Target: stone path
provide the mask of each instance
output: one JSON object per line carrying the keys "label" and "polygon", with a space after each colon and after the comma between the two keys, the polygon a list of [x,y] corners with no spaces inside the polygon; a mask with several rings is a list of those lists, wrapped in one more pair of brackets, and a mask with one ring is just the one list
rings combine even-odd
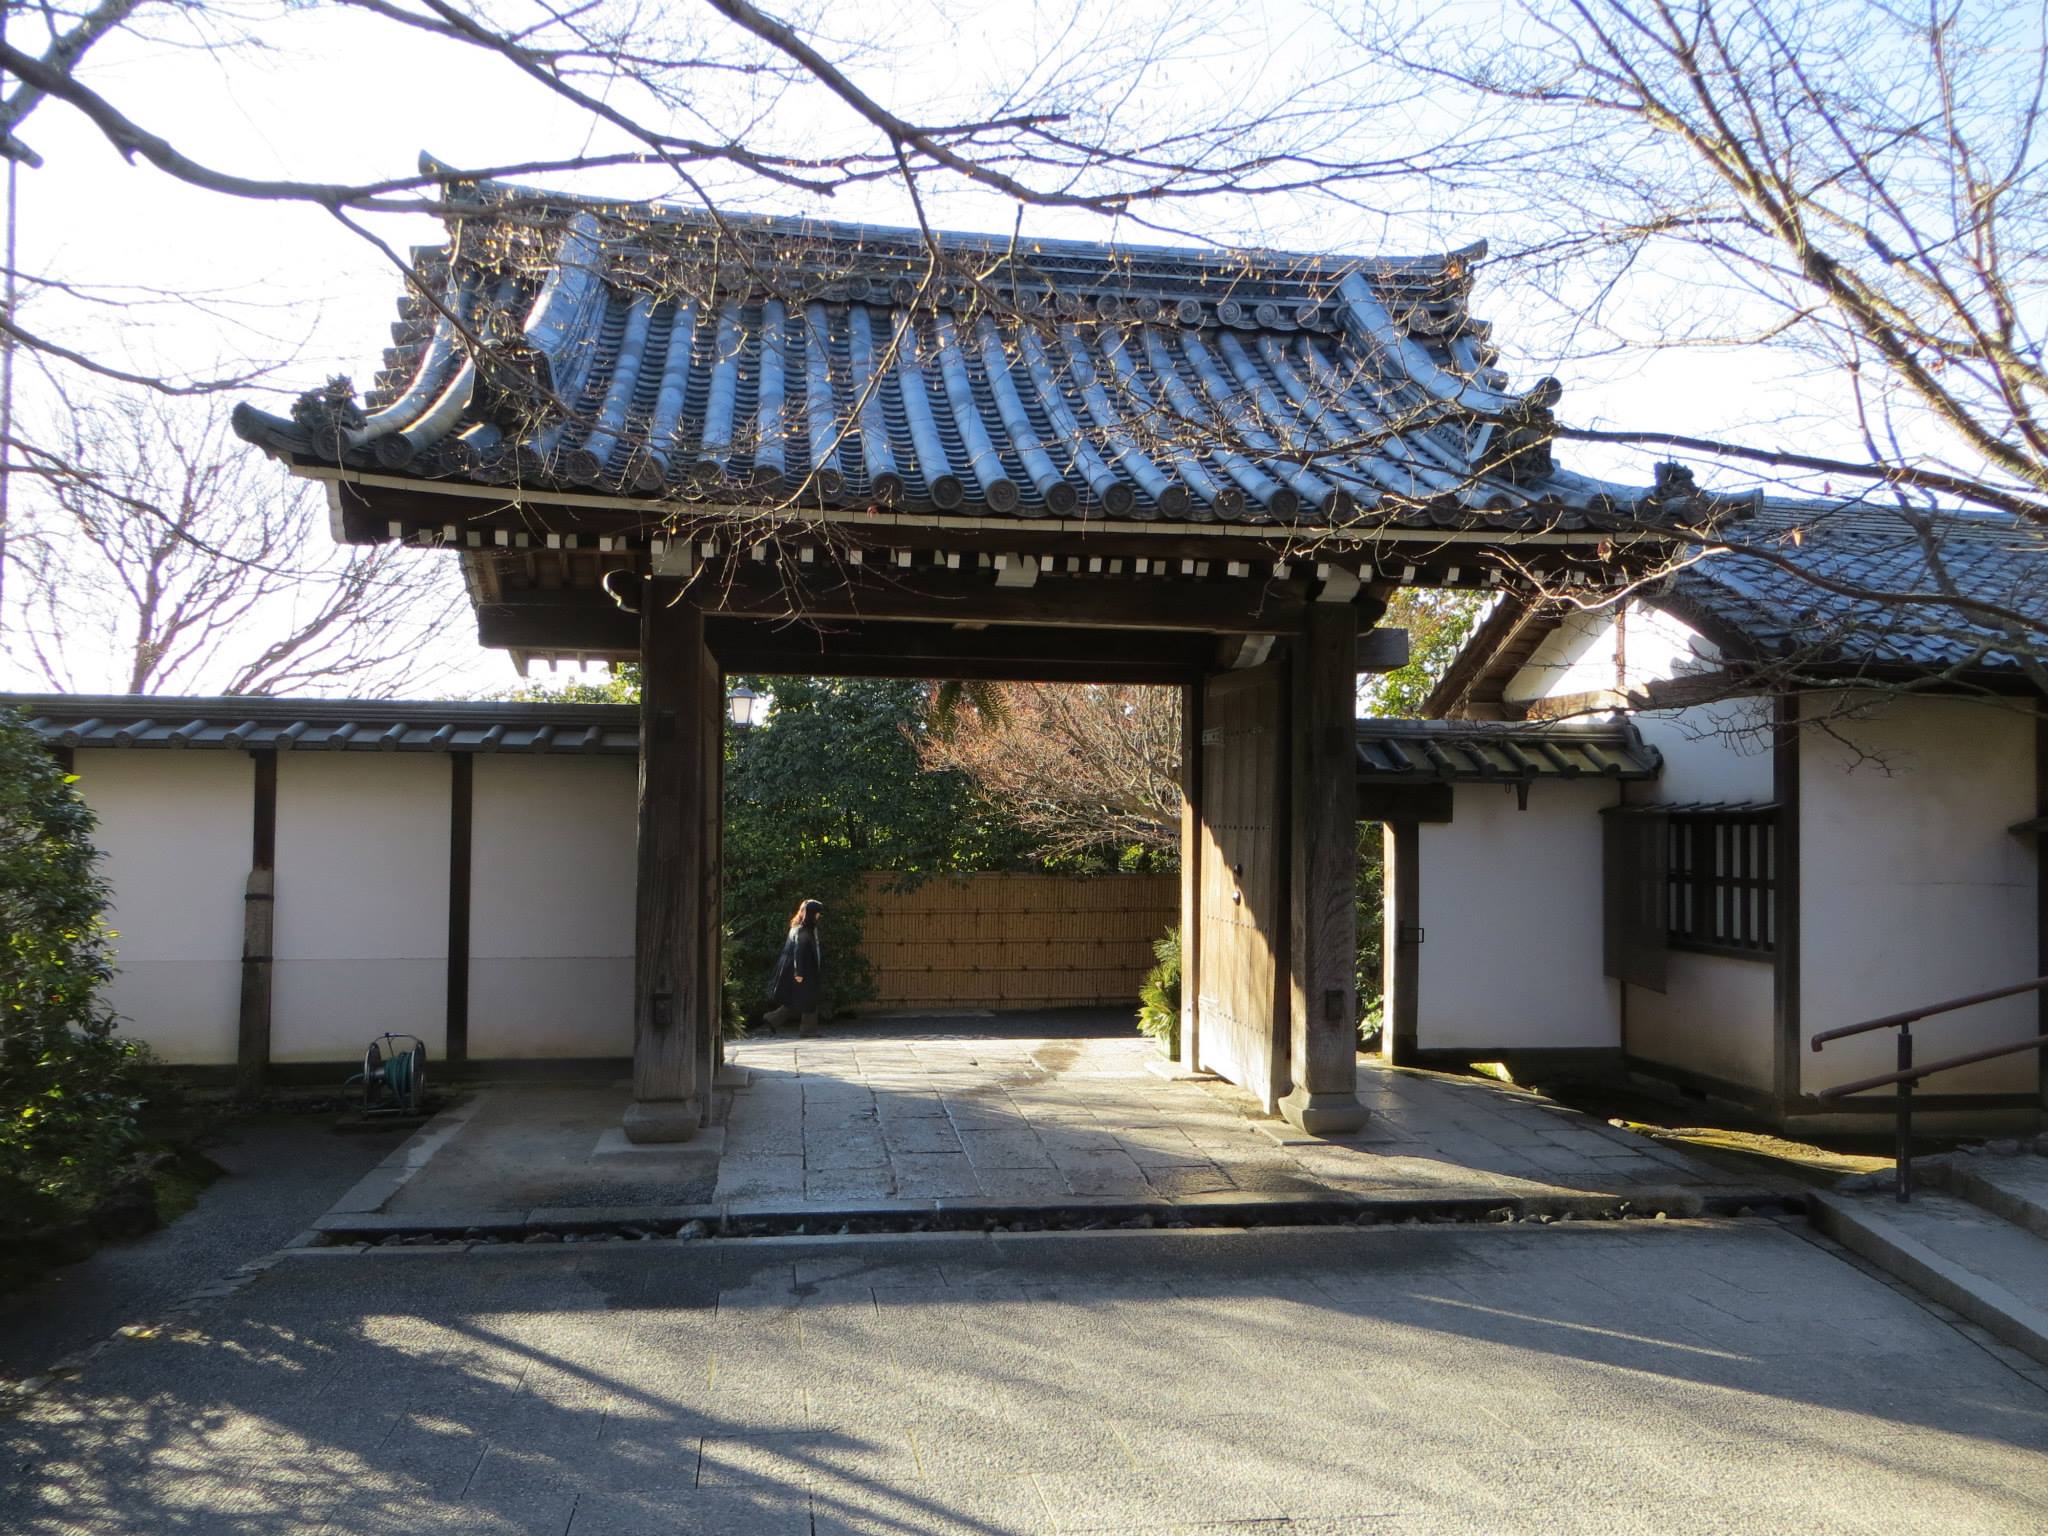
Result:
{"label": "stone path", "polygon": [[1070,1531],[1266,1536],[1471,1536],[1539,1532],[1640,1536],[1872,1533],[1997,1536],[2048,1529],[2048,1390],[1999,1351],[1776,1222],[1755,1221],[720,1241],[540,1249],[308,1251],[152,1336],[120,1343],[0,1423],[0,1529],[23,1536],[676,1536],[1021,1536]]}
{"label": "stone path", "polygon": [[874,1028],[817,1040],[759,1038],[738,1042],[729,1056],[753,1073],[752,1085],[734,1095],[714,1199],[725,1206],[856,1206],[937,1200],[1033,1203],[1102,1198],[1196,1204],[1249,1194],[1438,1196],[1750,1191],[1759,1185],[1521,1090],[1483,1080],[1387,1069],[1362,1060],[1358,1082],[1373,1119],[1363,1136],[1338,1143],[1298,1137],[1227,1083],[1164,1079],[1148,1068],[1157,1047],[1138,1037],[1039,1039],[915,1033]]}

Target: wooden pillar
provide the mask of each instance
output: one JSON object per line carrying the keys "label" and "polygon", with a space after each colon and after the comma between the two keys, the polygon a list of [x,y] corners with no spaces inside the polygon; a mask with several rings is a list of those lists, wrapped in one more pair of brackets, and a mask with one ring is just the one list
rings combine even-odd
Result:
{"label": "wooden pillar", "polygon": [[251,866],[245,888],[245,925],[238,1021],[236,1089],[242,1097],[254,1097],[266,1086],[271,1049],[277,775],[277,759],[274,751],[251,752],[253,779]]}
{"label": "wooden pillar", "polygon": [[1181,959],[1180,1028],[1177,1062],[1189,1071],[1200,1070],[1200,1015],[1202,851],[1202,744],[1204,684],[1198,681],[1181,687],[1182,732],[1181,737],[1180,930]]}
{"label": "wooden pillar", "polygon": [[1383,966],[1384,988],[1383,1058],[1391,1065],[1413,1065],[1418,1051],[1419,1007],[1419,950],[1423,935],[1419,922],[1419,823],[1411,819],[1383,825]]}
{"label": "wooden pillar", "polygon": [[463,1062],[468,1058],[473,834],[473,755],[466,753],[451,753],[449,893],[444,1049],[448,1062]]}
{"label": "wooden pillar", "polygon": [[1289,863],[1289,1059],[1292,1088],[1279,1107],[1288,1120],[1309,1134],[1340,1135],[1362,1128],[1368,1115],[1356,1094],[1357,1020],[1356,967],[1356,611],[1347,603],[1312,603],[1290,657],[1290,761],[1291,841]]}
{"label": "wooden pillar", "polygon": [[[2035,735],[2035,810],[2042,823],[2034,836],[2037,870],[2036,885],[2037,975],[2048,975],[2048,705],[2037,704]],[[2048,1050],[2036,1051],[2040,1106],[2048,1111]],[[2048,988],[2037,995],[2037,1033],[2048,1037]]]}
{"label": "wooden pillar", "polygon": [[703,615],[673,581],[649,580],[641,591],[641,735],[637,833],[634,1098],[624,1117],[624,1134],[636,1144],[687,1141],[698,1128],[705,990],[702,973],[702,865],[705,823],[704,695],[706,679]]}
{"label": "wooden pillar", "polygon": [[1790,1116],[1800,1105],[1801,1064],[1806,1054],[1801,1037],[1800,815],[1801,784],[1800,763],[1801,740],[1799,697],[1790,693],[1778,695],[1774,706],[1773,797],[1777,805],[1775,828],[1773,991],[1775,1042],[1773,1062],[1773,1100],[1779,1117]]}
{"label": "wooden pillar", "polygon": [[700,704],[703,726],[700,750],[704,776],[702,855],[699,860],[703,1014],[700,1125],[709,1125],[712,1108],[712,1090],[717,1086],[723,1059],[722,849],[723,831],[723,750],[726,715],[724,673],[707,649],[700,660],[706,679]]}

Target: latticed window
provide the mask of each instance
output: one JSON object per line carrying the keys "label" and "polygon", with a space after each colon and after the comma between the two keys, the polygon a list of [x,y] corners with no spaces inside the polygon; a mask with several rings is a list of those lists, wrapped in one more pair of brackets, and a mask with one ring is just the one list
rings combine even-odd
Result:
{"label": "latticed window", "polygon": [[1605,812],[1605,968],[1608,975],[1660,992],[1664,990],[1667,951],[1677,949],[1767,960],[1774,952],[1777,930],[1776,807],[1770,804],[1621,806]]}
{"label": "latticed window", "polygon": [[1776,817],[1774,808],[1678,811],[1666,817],[1667,942],[1674,948],[1762,956],[1773,953],[1776,933]]}

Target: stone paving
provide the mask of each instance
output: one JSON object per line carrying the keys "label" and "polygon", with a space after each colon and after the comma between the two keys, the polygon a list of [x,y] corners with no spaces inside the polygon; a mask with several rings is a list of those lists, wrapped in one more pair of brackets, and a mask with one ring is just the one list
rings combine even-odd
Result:
{"label": "stone paving", "polygon": [[472,1536],[882,1536],[887,1533],[1206,1532],[1213,1536],[1460,1536],[1537,1532],[1638,1536],[1914,1533],[1997,1536],[2048,1529],[2048,1378],[1863,1273],[1788,1225],[1747,1221],[623,1243],[552,1249],[306,1251],[150,1335],[122,1341],[0,1422],[0,1528],[16,1536],[392,1536],[448,1531]]}
{"label": "stone paving", "polygon": [[1747,1192],[1760,1185],[1526,1092],[1487,1080],[1389,1069],[1361,1058],[1358,1087],[1373,1116],[1362,1136],[1331,1142],[1295,1135],[1230,1084],[1158,1076],[1156,1046],[1139,1037],[1004,1038],[871,1027],[814,1040],[768,1037],[739,1041],[728,1054],[753,1080],[733,1098],[715,1196],[720,1204],[853,1206],[928,1201],[1055,1203],[1076,1198],[1196,1204],[1245,1194],[1429,1196]]}

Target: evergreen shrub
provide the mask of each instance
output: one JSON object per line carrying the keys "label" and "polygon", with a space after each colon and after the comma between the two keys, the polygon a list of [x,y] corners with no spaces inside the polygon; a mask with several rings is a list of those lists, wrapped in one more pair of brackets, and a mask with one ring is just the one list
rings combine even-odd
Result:
{"label": "evergreen shrub", "polygon": [[1181,1003],[1182,960],[1180,929],[1175,925],[1154,943],[1155,964],[1140,986],[1138,1025],[1143,1033],[1159,1041],[1164,1052],[1170,1056],[1178,1056]]}
{"label": "evergreen shrub", "polygon": [[108,894],[91,840],[94,816],[38,738],[12,712],[0,711],[0,1248],[28,1233],[84,1216],[118,1178],[140,1139],[144,1056],[141,1046],[116,1035],[114,1016],[99,999],[112,968],[103,914]]}

